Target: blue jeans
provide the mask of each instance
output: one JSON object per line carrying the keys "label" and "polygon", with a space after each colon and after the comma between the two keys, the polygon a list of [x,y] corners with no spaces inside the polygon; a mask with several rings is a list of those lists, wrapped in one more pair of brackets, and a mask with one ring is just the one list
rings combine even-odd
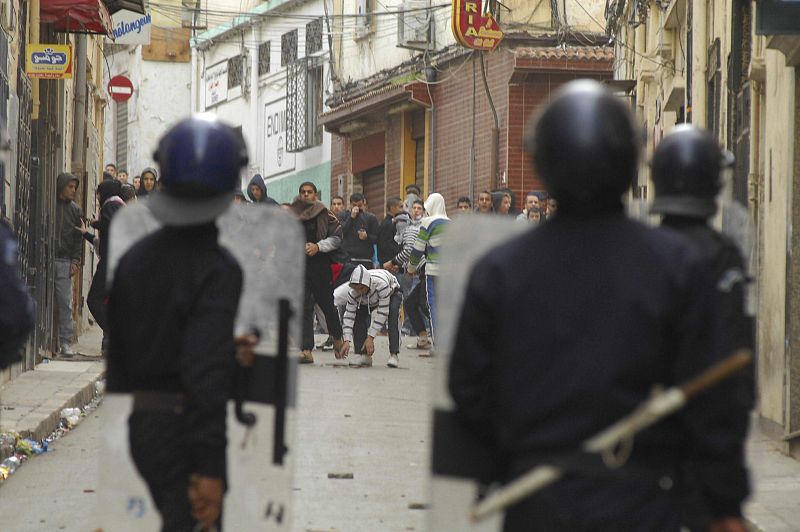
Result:
{"label": "blue jeans", "polygon": [[74,337],[74,329],[72,313],[72,283],[70,274],[71,262],[69,259],[55,259],[55,295],[58,318],[58,326],[59,342],[61,347],[69,346],[73,343]]}

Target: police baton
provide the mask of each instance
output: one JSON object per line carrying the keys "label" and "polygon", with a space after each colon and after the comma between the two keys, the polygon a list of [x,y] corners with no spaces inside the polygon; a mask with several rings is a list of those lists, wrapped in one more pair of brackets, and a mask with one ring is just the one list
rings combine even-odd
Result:
{"label": "police baton", "polygon": [[[616,448],[630,442],[634,435],[683,407],[691,399],[726,379],[752,362],[752,352],[748,349],[740,349],[728,358],[712,366],[696,377],[682,385],[676,386],[654,395],[630,414],[588,440],[582,446],[584,452],[612,456]],[[470,513],[472,521],[479,521],[492,514],[502,510],[552,483],[560,479],[564,471],[561,467],[550,465],[543,465],[537,467],[498,490],[476,505]]]}

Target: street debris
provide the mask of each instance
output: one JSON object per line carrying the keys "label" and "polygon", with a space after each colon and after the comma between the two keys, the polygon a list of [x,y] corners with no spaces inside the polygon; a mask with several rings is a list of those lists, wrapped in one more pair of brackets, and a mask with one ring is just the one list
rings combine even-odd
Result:
{"label": "street debris", "polygon": [[328,473],[328,478],[331,479],[352,479],[354,478],[354,474],[352,473]]}
{"label": "street debris", "polygon": [[60,413],[60,422],[58,427],[48,436],[40,441],[29,438],[24,438],[17,432],[0,433],[0,457],[5,457],[0,464],[0,486],[23,464],[29,459],[34,456],[50,451],[50,444],[67,433],[79,423],[83,418],[96,409],[103,397],[98,395],[89,403],[82,408],[64,408]]}

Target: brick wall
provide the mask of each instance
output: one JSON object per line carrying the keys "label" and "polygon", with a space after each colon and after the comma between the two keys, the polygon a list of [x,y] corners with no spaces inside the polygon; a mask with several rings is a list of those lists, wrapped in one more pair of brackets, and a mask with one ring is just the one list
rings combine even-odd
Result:
{"label": "brick wall", "polygon": [[[437,83],[429,86],[435,109],[435,122],[433,129],[435,157],[431,192],[440,192],[446,199],[448,212],[454,212],[458,196],[471,196],[474,200],[481,191],[492,187],[491,170],[491,132],[494,122],[482,80],[479,56],[466,56],[438,66]],[[539,72],[515,73],[515,55],[510,50],[503,48],[486,56],[487,76],[499,123],[499,149],[498,172],[501,180],[505,172],[507,186],[516,193],[517,207],[522,208],[525,194],[530,190],[543,188],[534,171],[531,159],[522,149],[522,141],[528,120],[552,95],[564,83],[580,77],[611,78],[610,64],[571,59],[558,61],[517,59],[517,67],[539,68]],[[400,186],[401,133],[402,127],[400,114],[386,116],[386,150],[384,199],[398,193]],[[350,150],[347,138],[334,136],[332,146],[332,192],[337,190],[336,177],[350,170]],[[470,160],[474,132],[475,181],[471,191],[469,181]]]}
{"label": "brick wall", "polygon": [[[457,198],[463,195],[473,195],[469,189],[469,175],[473,125],[475,134],[475,173],[474,195],[491,186],[490,166],[491,162],[491,132],[494,122],[484,88],[480,68],[480,58],[453,60],[448,66],[439,66],[437,85],[431,86],[435,110],[434,134],[435,138],[434,191],[440,193],[445,197],[449,211],[455,209]],[[501,174],[505,170],[506,140],[503,130],[508,126],[508,84],[513,68],[513,56],[504,50],[486,56],[487,74],[490,89],[499,120],[500,138],[498,169]],[[473,109],[473,82],[474,86],[474,114]]]}

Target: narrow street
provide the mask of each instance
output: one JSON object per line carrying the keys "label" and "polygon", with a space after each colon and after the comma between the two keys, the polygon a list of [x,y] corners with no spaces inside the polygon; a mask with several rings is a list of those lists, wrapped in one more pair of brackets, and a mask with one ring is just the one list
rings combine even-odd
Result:
{"label": "narrow street", "polygon": [[[298,531],[425,531],[425,511],[408,507],[425,503],[429,452],[428,387],[434,364],[433,359],[418,357],[418,351],[402,349],[398,370],[386,368],[387,338],[379,337],[373,369],[353,369],[339,364],[330,352],[315,351],[316,365],[300,367],[299,407],[295,451],[294,509],[291,530]],[[93,515],[97,501],[98,456],[102,426],[95,411],[88,416],[72,431],[52,444],[51,451],[30,460],[0,488],[0,529],[21,532],[56,530],[83,532],[93,529]],[[352,473],[353,479],[328,479],[328,473]]]}

